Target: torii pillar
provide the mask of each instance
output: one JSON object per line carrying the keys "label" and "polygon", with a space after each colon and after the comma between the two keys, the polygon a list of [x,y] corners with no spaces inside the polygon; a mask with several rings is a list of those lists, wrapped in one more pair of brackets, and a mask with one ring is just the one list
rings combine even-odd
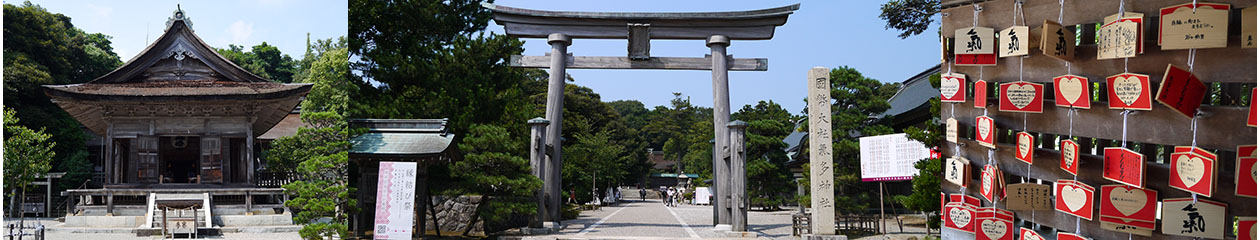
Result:
{"label": "torii pillar", "polygon": [[[552,49],[549,56],[512,56],[509,63],[513,67],[550,69],[546,114],[546,133],[533,132],[532,140],[544,139],[548,153],[531,155],[531,162],[535,163],[537,173],[544,182],[539,201],[545,211],[538,217],[546,226],[559,227],[561,199],[565,196],[561,190],[562,146],[561,138],[563,103],[566,69],[646,69],[669,70],[712,70],[714,102],[714,152],[713,157],[714,181],[714,223],[717,230],[746,231],[746,222],[732,223],[732,215],[746,216],[746,204],[732,204],[732,192],[745,193],[746,189],[731,189],[732,185],[742,188],[745,176],[742,157],[731,157],[742,153],[742,142],[733,150],[728,125],[730,117],[728,71],[767,71],[768,60],[763,58],[741,59],[728,55],[726,49],[732,40],[767,40],[773,37],[774,29],[785,24],[788,16],[799,9],[799,4],[760,10],[728,12],[650,13],[572,12],[535,10],[515,8],[483,3],[482,6],[493,12],[496,23],[503,25],[506,35],[523,38],[546,38]],[[605,39],[628,39],[627,57],[574,57],[566,51],[574,38]],[[651,39],[704,40],[712,53],[704,57],[651,57],[649,44]],[[747,201],[743,195],[735,197],[739,201]],[[732,169],[732,161],[739,161],[734,165],[739,169]],[[734,139],[744,140],[742,135]]]}

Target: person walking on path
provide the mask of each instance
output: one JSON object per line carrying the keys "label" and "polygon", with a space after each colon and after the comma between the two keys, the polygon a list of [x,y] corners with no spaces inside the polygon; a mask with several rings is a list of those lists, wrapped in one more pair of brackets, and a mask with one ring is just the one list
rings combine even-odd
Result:
{"label": "person walking on path", "polygon": [[641,201],[646,201],[646,190],[644,188],[640,187],[639,192],[641,197]]}

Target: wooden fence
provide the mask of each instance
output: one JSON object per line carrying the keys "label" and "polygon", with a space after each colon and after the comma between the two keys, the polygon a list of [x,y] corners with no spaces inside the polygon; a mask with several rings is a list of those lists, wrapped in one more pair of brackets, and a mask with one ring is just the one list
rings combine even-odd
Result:
{"label": "wooden fence", "polygon": [[[1073,179],[1072,175],[1059,169],[1058,139],[1068,137],[1070,127],[1081,153],[1078,180],[1095,188],[1116,183],[1102,177],[1102,148],[1120,146],[1122,110],[1108,109],[1105,77],[1125,72],[1124,59],[1096,60],[1095,27],[1104,17],[1118,13],[1119,0],[1065,0],[1061,25],[1078,30],[1080,40],[1071,64],[1071,73],[1089,78],[1091,109],[1080,109],[1069,128],[1068,109],[1054,106],[1053,77],[1068,74],[1064,61],[1044,55],[1035,48],[1023,62],[1023,80],[1045,84],[1044,112],[1029,114],[997,111],[997,84],[1019,80],[1021,72],[1019,57],[999,58],[996,66],[976,67],[951,66],[953,71],[967,74],[970,83],[980,77],[989,82],[987,114],[995,120],[997,149],[993,161],[1001,167],[1007,183],[1019,183],[1024,176],[1050,184],[1059,179]],[[1194,73],[1210,87],[1201,109],[1207,114],[1198,120],[1197,146],[1218,153],[1217,189],[1210,200],[1228,203],[1227,222],[1232,224],[1235,217],[1256,216],[1256,199],[1234,196],[1235,152],[1238,145],[1256,145],[1255,128],[1246,126],[1249,96],[1256,83],[1256,48],[1240,48],[1241,23],[1240,9],[1257,5],[1253,0],[1217,0],[1208,2],[1231,4],[1228,48],[1198,49]],[[1129,116],[1128,147],[1146,156],[1146,188],[1158,190],[1160,199],[1190,197],[1190,193],[1168,187],[1171,147],[1191,145],[1191,119],[1153,100],[1151,111],[1139,111]],[[1168,64],[1186,68],[1188,50],[1161,50],[1156,42],[1159,8],[1191,2],[1187,0],[1129,0],[1124,2],[1126,11],[1145,13],[1145,53],[1129,59],[1128,72],[1150,75],[1153,98]],[[973,167],[967,176],[973,178],[966,194],[979,197],[981,167],[988,162],[988,149],[974,141],[974,117],[985,115],[986,109],[973,107],[972,84],[967,87],[967,101],[963,103],[942,103],[942,120],[953,116],[958,122],[962,156],[970,160]],[[973,1],[983,8],[976,25],[1000,30],[1012,26],[1013,0],[981,1],[943,0],[942,5],[943,19],[941,32],[951,39],[955,29],[973,26]],[[1076,231],[1077,217],[1050,211],[1016,211],[1016,227],[1032,227],[1033,221],[1043,227],[1039,232]],[[1023,6],[1026,22],[1030,29],[1040,26],[1044,20],[1058,20],[1060,5],[1057,0],[1026,0]],[[1032,133],[1037,140],[1034,163],[1031,167],[1015,158],[1015,134],[1022,131]],[[1097,217],[1092,221],[1081,220],[1080,234],[1095,239],[1127,239],[1129,234],[1100,229]],[[1133,239],[1190,239],[1185,237],[1165,235],[1157,228],[1151,237],[1133,235]],[[942,180],[942,189],[945,194],[958,194],[960,187]],[[943,156],[958,156],[954,144],[947,143],[941,148]],[[1235,239],[1229,226],[1225,234],[1227,239]]]}

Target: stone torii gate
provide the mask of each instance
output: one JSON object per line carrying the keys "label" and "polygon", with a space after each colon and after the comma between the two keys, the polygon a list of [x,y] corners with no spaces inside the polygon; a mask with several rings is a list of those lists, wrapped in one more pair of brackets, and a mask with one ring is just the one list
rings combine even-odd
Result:
{"label": "stone torii gate", "polygon": [[[544,181],[544,187],[539,196],[539,214],[530,227],[559,228],[562,198],[561,181],[561,130],[566,69],[647,69],[670,70],[711,70],[714,100],[714,178],[713,185],[715,194],[714,209],[715,229],[742,232],[747,230],[747,204],[743,150],[742,122],[730,122],[728,71],[767,71],[768,60],[764,58],[734,58],[725,52],[732,40],[767,40],[773,38],[775,28],[785,24],[789,15],[799,9],[799,4],[751,11],[654,13],[622,12],[581,12],[547,11],[516,8],[483,3],[482,6],[492,11],[496,24],[503,25],[507,35],[522,38],[546,38],[553,50],[546,56],[512,56],[510,64],[514,67],[531,68],[550,68],[550,75],[545,119],[530,120],[531,132],[531,164],[534,174]],[[626,39],[628,54],[624,57],[575,57],[566,50],[574,38],[603,39]],[[702,57],[654,57],[650,55],[650,43],[651,39],[694,40],[705,40],[712,53]],[[732,148],[732,139],[739,142]]]}

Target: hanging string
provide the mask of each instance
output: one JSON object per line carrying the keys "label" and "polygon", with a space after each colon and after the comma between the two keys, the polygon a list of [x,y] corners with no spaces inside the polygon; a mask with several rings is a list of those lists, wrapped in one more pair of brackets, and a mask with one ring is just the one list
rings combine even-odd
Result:
{"label": "hanging string", "polygon": [[1194,66],[1194,65],[1196,58],[1197,49],[1189,49],[1189,54],[1187,64],[1189,65],[1189,69],[1188,71],[1193,74]]}
{"label": "hanging string", "polygon": [[973,27],[978,26],[978,16],[982,10],[983,8],[978,5],[977,3],[973,3],[973,10],[974,8],[973,15]]}
{"label": "hanging string", "polygon": [[1058,23],[1062,24],[1063,18],[1064,0],[1059,0],[1060,8],[1059,14],[1058,17]]}
{"label": "hanging string", "polygon": [[1071,62],[1069,61],[1065,61],[1065,65],[1067,70],[1067,74],[1071,74]]}
{"label": "hanging string", "polygon": [[1197,119],[1201,117],[1203,113],[1202,110],[1197,110],[1193,118],[1192,116],[1192,147],[1197,147]]}
{"label": "hanging string", "polygon": [[1127,146],[1127,119],[1128,115],[1133,111],[1131,110],[1125,110],[1120,114],[1123,116],[1122,133],[1122,143],[1121,147],[1124,148],[1128,147]]}
{"label": "hanging string", "polygon": [[1197,0],[1193,0],[1192,3],[1192,13],[1197,13]]}

